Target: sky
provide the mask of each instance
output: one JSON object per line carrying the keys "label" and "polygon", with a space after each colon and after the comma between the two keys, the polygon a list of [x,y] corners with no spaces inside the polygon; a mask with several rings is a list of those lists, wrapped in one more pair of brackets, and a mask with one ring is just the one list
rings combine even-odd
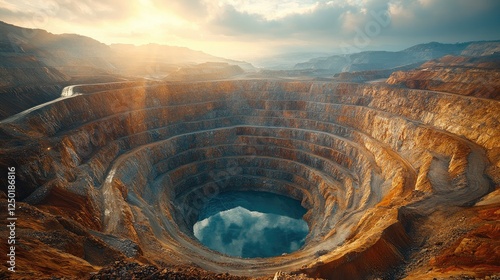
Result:
{"label": "sky", "polygon": [[41,1],[19,0],[0,0],[0,20],[23,27],[44,29],[55,34],[74,33],[88,36],[107,44],[118,43],[142,44],[155,43],[177,46],[183,46],[222,57],[239,59],[295,52],[316,52],[345,53],[369,50],[400,50],[415,44],[435,41],[449,43],[479,40],[491,40],[500,39],[500,1],[494,0],[307,0],[300,1],[276,0],[139,0],[132,1],[114,0],[45,0]]}

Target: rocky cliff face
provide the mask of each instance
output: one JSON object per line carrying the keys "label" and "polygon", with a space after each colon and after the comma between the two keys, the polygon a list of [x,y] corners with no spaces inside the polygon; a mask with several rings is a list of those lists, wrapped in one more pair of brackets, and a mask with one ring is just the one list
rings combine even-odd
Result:
{"label": "rocky cliff face", "polygon": [[[455,275],[465,270],[477,276],[492,275],[498,272],[497,219],[486,214],[500,211],[495,192],[470,208],[500,185],[500,104],[496,101],[452,94],[379,85],[261,80],[125,85],[116,84],[74,89],[81,93],[0,122],[1,169],[15,165],[21,203],[19,232],[24,241],[19,258],[19,268],[32,268],[15,275],[25,277],[56,275],[78,277],[118,259],[128,259],[160,265],[197,265],[207,270],[247,276],[269,276],[278,271],[301,272],[313,277],[336,279],[356,279],[401,273],[408,277],[422,277],[432,267],[432,276]],[[310,229],[305,246],[292,254],[266,259],[244,259],[228,257],[204,248],[194,237],[191,229],[204,202],[212,196],[227,190],[263,190],[299,199],[308,211],[305,217]],[[422,251],[427,242],[415,243],[416,239],[428,240],[431,232],[427,227],[442,220],[456,221],[462,217],[443,214],[457,212],[475,219],[464,234],[449,235],[453,227],[442,229],[438,238],[431,239],[448,251],[430,261]],[[482,244],[489,248],[476,254],[476,263],[458,255]],[[426,263],[411,262],[398,271],[393,270],[409,257],[415,256]],[[55,269],[64,266],[79,267],[77,271]],[[25,259],[30,251],[38,256],[34,261]],[[477,242],[469,246],[461,238]],[[409,255],[412,249],[424,255]]]}
{"label": "rocky cliff face", "polygon": [[415,70],[407,71],[398,71],[391,74],[387,81],[388,84],[401,85],[410,88],[432,90],[452,93],[456,94],[500,100],[500,54],[494,54],[481,57],[447,56],[439,59],[427,62],[423,64]]}

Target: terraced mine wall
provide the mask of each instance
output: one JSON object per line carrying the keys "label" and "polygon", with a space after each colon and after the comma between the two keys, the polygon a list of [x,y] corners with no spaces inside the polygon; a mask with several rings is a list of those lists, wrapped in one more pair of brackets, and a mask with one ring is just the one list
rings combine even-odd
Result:
{"label": "terraced mine wall", "polygon": [[[164,264],[195,264],[208,270],[239,275],[270,275],[279,270],[304,272],[311,276],[335,279],[354,279],[376,274],[402,262],[409,240],[405,226],[412,222],[410,212],[422,215],[437,207],[472,205],[500,184],[500,103],[491,100],[420,90],[410,90],[379,85],[261,80],[245,80],[124,87],[111,84],[92,88],[78,87],[74,89],[77,94],[0,123],[1,165],[17,167],[19,194],[24,201],[50,213],[75,221],[98,236],[107,236],[121,240],[120,247],[111,241],[105,244],[129,257]],[[211,197],[226,190],[261,190],[300,199],[307,212],[304,218],[311,228],[304,247],[292,254],[271,258],[242,259],[225,256],[204,247],[193,237],[192,228],[203,205]],[[91,263],[97,262],[83,254],[78,256]]]}

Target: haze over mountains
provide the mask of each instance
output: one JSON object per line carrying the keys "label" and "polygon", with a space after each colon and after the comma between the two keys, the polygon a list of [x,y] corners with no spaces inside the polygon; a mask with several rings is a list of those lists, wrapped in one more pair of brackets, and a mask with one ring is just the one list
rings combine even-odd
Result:
{"label": "haze over mountains", "polygon": [[[107,45],[88,37],[72,34],[56,35],[41,29],[31,29],[14,26],[0,21],[0,55],[2,59],[1,68],[30,68],[34,77],[24,77],[21,73],[14,79],[15,71],[4,71],[1,87],[13,86],[20,84],[24,85],[40,81],[49,82],[62,82],[77,78],[103,76],[109,79],[118,79],[122,76],[133,76],[162,78],[182,67],[207,62],[221,62],[239,66],[246,71],[256,70],[250,63],[215,56],[199,51],[195,51],[188,48],[155,44],[136,46],[128,44],[117,44]],[[256,58],[257,64],[262,65],[269,69],[294,70],[310,70],[309,75],[331,75],[342,72],[389,69],[427,61],[447,55],[487,55],[500,51],[500,41],[472,42],[450,44],[443,44],[435,42],[420,44],[398,52],[378,51],[366,51],[358,53],[325,56],[325,53],[296,53],[280,54],[273,57]],[[44,71],[37,71],[44,67]],[[28,79],[35,79],[31,83]]]}
{"label": "haze over mountains", "polygon": [[441,57],[445,55],[473,55],[478,53],[474,50],[481,49],[480,55],[488,55],[496,52],[500,52],[500,41],[492,42],[473,42],[450,44],[443,44],[435,42],[420,44],[401,51],[394,52],[380,51],[369,51],[357,53],[314,58],[306,62],[296,64],[294,69],[306,69],[327,70],[333,73],[384,69],[388,69],[421,62]]}
{"label": "haze over mountains", "polygon": [[[40,29],[28,29],[0,22],[0,47],[3,67],[13,63],[31,61],[35,69],[37,64],[44,64],[48,69],[47,77],[49,81],[60,81],[67,80],[68,76],[73,77],[107,75],[119,75],[147,77],[151,75],[161,75],[175,70],[180,66],[196,64],[206,62],[224,62],[242,66],[247,69],[252,69],[251,65],[247,63],[213,56],[199,51],[195,51],[187,48],[154,44],[139,46],[120,44],[106,45],[91,38],[74,34],[66,34],[56,35]],[[20,84],[26,84],[22,80]]]}

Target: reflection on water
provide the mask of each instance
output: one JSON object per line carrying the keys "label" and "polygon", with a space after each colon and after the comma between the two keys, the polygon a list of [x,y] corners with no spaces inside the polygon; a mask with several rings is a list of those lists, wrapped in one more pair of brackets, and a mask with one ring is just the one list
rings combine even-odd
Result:
{"label": "reflection on water", "polygon": [[262,257],[270,257],[292,252],[298,250],[303,244],[309,229],[307,224],[302,218],[306,211],[297,200],[282,196],[263,192],[228,192],[220,194],[209,201],[200,213],[199,220],[193,227],[193,232],[196,237],[203,244],[209,248],[231,256],[247,258]]}

